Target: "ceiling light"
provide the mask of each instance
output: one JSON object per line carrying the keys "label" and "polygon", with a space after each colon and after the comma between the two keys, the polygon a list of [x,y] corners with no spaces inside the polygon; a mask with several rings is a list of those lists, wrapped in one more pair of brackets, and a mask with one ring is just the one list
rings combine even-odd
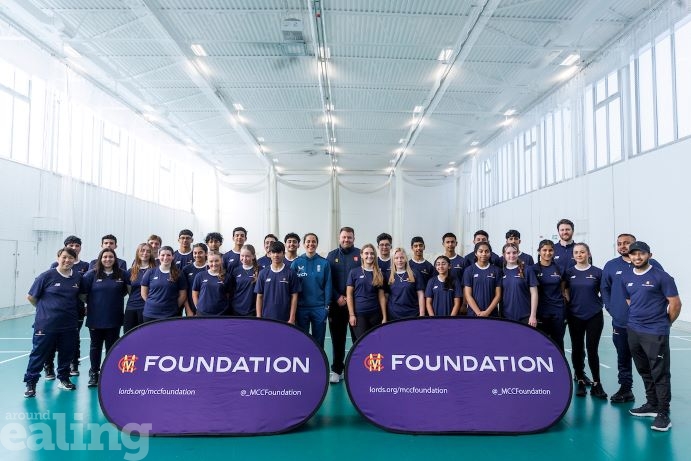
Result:
{"label": "ceiling light", "polygon": [[423,106],[419,105],[418,105],[414,107],[413,113],[418,114],[416,113],[421,113],[423,110],[424,109]]}
{"label": "ceiling light", "polygon": [[333,144],[334,143],[336,142],[336,138],[335,137],[331,137],[330,140]]}
{"label": "ceiling light", "polygon": [[454,161],[452,161],[448,163],[450,166],[455,166],[456,164],[456,162]]}
{"label": "ceiling light", "polygon": [[517,111],[515,110],[517,109],[508,109],[508,110],[504,112],[504,115],[508,117],[515,115]]}
{"label": "ceiling light", "polygon": [[207,52],[205,50],[201,44],[191,44],[191,49],[196,56],[208,56]]}
{"label": "ceiling light", "polygon": [[69,44],[65,43],[63,47],[63,50],[65,54],[69,57],[74,58],[80,58],[81,54],[71,46]]}
{"label": "ceiling light", "polygon": [[257,140],[257,141],[261,143],[265,141],[266,140],[262,137],[258,137]]}
{"label": "ceiling light", "polygon": [[400,144],[401,144],[405,143],[406,139],[404,138],[400,138],[398,142]]}
{"label": "ceiling light", "polygon": [[274,158],[271,160],[275,163],[277,163],[279,161],[278,158]]}
{"label": "ceiling light", "polygon": [[331,103],[326,105],[326,110],[329,111],[333,111],[334,109],[334,105]]}
{"label": "ceiling light", "polygon": [[479,150],[480,149],[474,148],[468,150],[468,154],[476,154]]}
{"label": "ceiling light", "polygon": [[241,111],[245,110],[241,103],[234,103],[233,106],[237,111]]}
{"label": "ceiling light", "polygon": [[445,63],[449,61],[452,56],[454,50],[451,48],[446,48],[442,49],[437,59],[438,61],[445,62]]}
{"label": "ceiling light", "polygon": [[472,146],[476,146],[479,145],[480,142],[476,140],[472,141],[470,145]]}
{"label": "ceiling light", "polygon": [[573,54],[570,54],[562,61],[560,65],[563,66],[570,66],[574,64],[580,59],[580,55],[575,53],[571,53]]}

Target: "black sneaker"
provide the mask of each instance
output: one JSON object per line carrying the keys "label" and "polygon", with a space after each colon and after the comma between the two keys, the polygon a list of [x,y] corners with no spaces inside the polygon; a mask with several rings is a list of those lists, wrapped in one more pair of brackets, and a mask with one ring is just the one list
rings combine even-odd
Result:
{"label": "black sneaker", "polygon": [[56,376],[55,372],[54,365],[50,363],[44,365],[44,378],[47,380],[55,380]]}
{"label": "black sneaker", "polygon": [[27,383],[26,385],[26,389],[24,393],[24,397],[27,398],[31,398],[35,397],[36,393],[36,383]]}
{"label": "black sneaker", "polygon": [[80,374],[79,370],[78,369],[78,365],[74,364],[71,364],[70,367],[70,376],[79,376]]}
{"label": "black sneaker", "polygon": [[586,385],[584,381],[582,380],[577,381],[576,390],[575,396],[582,397],[586,396],[587,392]]}
{"label": "black sneaker", "polygon": [[658,413],[653,422],[651,426],[651,430],[666,432],[672,427],[672,423],[667,413]]}
{"label": "black sneaker", "polygon": [[602,386],[601,383],[597,382],[599,383],[594,383],[592,387],[591,388],[590,393],[593,397],[605,400],[607,399],[607,395]]}
{"label": "black sneaker", "polygon": [[635,401],[635,397],[630,388],[621,387],[617,392],[610,397],[610,401],[613,403],[620,403],[631,402]]}
{"label": "black sneaker", "polygon": [[631,415],[639,417],[658,417],[657,407],[650,404],[647,402],[640,407],[628,410]]}
{"label": "black sneaker", "polygon": [[88,387],[97,387],[99,379],[99,373],[97,372],[90,372],[89,375]]}
{"label": "black sneaker", "polygon": [[68,379],[61,379],[58,384],[58,388],[66,390],[74,390],[76,389],[76,385],[75,385]]}

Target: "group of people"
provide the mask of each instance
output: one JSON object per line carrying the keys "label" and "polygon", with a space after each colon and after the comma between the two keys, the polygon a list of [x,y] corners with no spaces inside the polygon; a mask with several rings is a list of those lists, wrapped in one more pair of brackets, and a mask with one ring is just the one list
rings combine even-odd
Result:
{"label": "group of people", "polygon": [[[613,341],[617,352],[619,389],[610,399],[614,403],[634,402],[632,360],[644,382],[647,403],[629,411],[633,416],[654,417],[652,429],[663,431],[670,429],[669,407],[671,398],[669,343],[670,326],[679,315],[681,304],[674,281],[653,258],[649,246],[628,233],[617,236],[618,256],[601,269],[593,265],[588,244],[573,242],[574,223],[566,218],[556,223],[560,241],[542,240],[537,248],[537,261],[520,249],[521,235],[516,229],[507,231],[500,255],[493,252],[488,233],[480,229],[474,234],[473,251],[463,257],[456,253],[457,239],[453,232],[442,235],[444,253],[430,262],[424,258],[425,242],[421,236],[412,237],[409,252],[402,247],[392,248],[392,236],[382,232],[375,241],[355,248],[355,231],[350,226],[339,229],[339,245],[324,258],[317,253],[318,235],[288,233],[281,242],[273,233],[264,237],[264,256],[257,258],[254,246],[246,244],[247,230],[239,226],[233,230],[233,249],[221,254],[223,236],[217,232],[208,233],[204,243],[193,243],[193,232],[184,228],[178,235],[178,250],[163,245],[160,237],[153,235],[138,245],[130,268],[116,255],[117,239],[112,235],[103,236],[99,256],[89,264],[80,260],[81,239],[69,236],[51,269],[37,276],[27,299],[37,308],[32,349],[25,377],[25,397],[33,397],[42,369],[46,379],[55,379],[54,356],[58,352],[57,378],[62,389],[76,389],[69,377],[79,375],[79,332],[85,317],[91,340],[89,386],[97,387],[104,344],[107,351],[119,337],[122,326],[124,333],[148,321],[183,316],[254,316],[293,323],[323,346],[328,323],[333,347],[330,382],[336,384],[343,379],[347,333],[355,341],[373,327],[392,320],[426,316],[460,316],[502,318],[522,323],[541,330],[563,351],[567,325],[572,345],[571,356],[577,396],[591,395],[602,400],[608,398],[600,380],[598,348],[604,325],[603,306],[612,317]],[[586,352],[592,380],[585,373]],[[301,241],[305,252],[298,256]]]}

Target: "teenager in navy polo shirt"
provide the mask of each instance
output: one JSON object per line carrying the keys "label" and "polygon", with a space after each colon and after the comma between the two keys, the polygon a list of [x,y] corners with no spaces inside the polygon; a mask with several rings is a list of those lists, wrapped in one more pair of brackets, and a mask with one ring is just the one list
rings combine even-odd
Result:
{"label": "teenager in navy polo shirt", "polygon": [[296,324],[296,315],[298,296],[300,289],[299,279],[285,262],[285,245],[280,242],[275,242],[270,245],[271,266],[261,271],[255,285],[257,317],[272,319],[286,322],[292,324]]}
{"label": "teenager in navy polo shirt", "polygon": [[597,398],[606,399],[607,395],[602,386],[600,376],[600,364],[598,350],[604,324],[603,305],[600,295],[600,287],[603,270],[590,264],[592,260],[589,246],[584,243],[576,243],[573,248],[575,265],[568,268],[565,273],[566,288],[564,293],[567,304],[567,318],[572,347],[572,364],[577,382],[576,395],[582,397],[586,395],[585,364],[585,351],[587,350],[588,363],[592,376],[592,386],[589,394]]}
{"label": "teenager in navy polo shirt", "polygon": [[80,306],[79,295],[82,276],[72,268],[77,257],[76,252],[69,248],[63,248],[57,252],[57,267],[42,273],[36,278],[29,291],[27,299],[37,309],[33,327],[34,331],[32,349],[24,379],[26,386],[24,396],[28,398],[34,397],[36,393],[36,384],[40,377],[40,373],[49,354],[56,349],[58,362],[57,375],[59,381],[58,388],[73,390],[77,388],[70,380],[70,364],[73,358],[78,337],[78,319]]}
{"label": "teenager in navy polo shirt", "polygon": [[298,251],[301,240],[299,235],[293,232],[292,232],[285,235],[284,240],[284,244],[286,249],[285,256],[285,261],[288,266],[290,266],[294,260],[298,258]]}
{"label": "teenager in navy polo shirt", "polygon": [[519,258],[519,249],[514,243],[506,243],[502,249],[502,259],[504,263],[502,282],[501,317],[524,323],[533,327],[537,327],[538,282],[534,271]]}
{"label": "teenager in navy polo shirt", "polygon": [[193,281],[191,290],[194,304],[197,308],[193,315],[200,316],[219,316],[227,314],[229,305],[229,297],[231,294],[231,278],[226,273],[223,267],[221,253],[216,250],[209,252],[207,259],[208,269],[198,273]]}
{"label": "teenager in navy polo shirt", "polygon": [[[110,249],[114,251],[117,250],[117,239],[113,234],[104,235],[101,239],[101,249]],[[118,258],[117,263],[123,272],[127,270],[127,264],[125,260]],[[94,269],[98,259],[93,259],[89,264],[89,270]]]}
{"label": "teenager in navy polo shirt", "polygon": [[254,289],[259,273],[261,269],[257,263],[254,247],[250,244],[244,244],[240,251],[240,264],[234,266],[229,274],[231,285],[231,298],[230,303],[231,315],[245,317],[256,317],[256,296]]}
{"label": "teenager in navy polo shirt", "polygon": [[565,300],[563,294],[565,286],[562,269],[554,261],[554,244],[552,240],[545,239],[540,242],[538,248],[538,261],[532,268],[538,280],[538,306],[537,310],[538,328],[555,342],[561,351],[564,352],[565,318]]}
{"label": "teenager in navy polo shirt", "polygon": [[[74,250],[77,256],[72,268],[83,276],[90,268],[90,264],[79,259],[81,251],[82,243],[81,239],[73,234],[64,239],[64,247]],[[47,380],[55,380],[55,375],[54,361],[55,357],[55,349],[48,356],[44,365],[44,375]],[[75,346],[75,352],[74,357],[70,365],[70,376],[79,376],[80,338],[78,334]],[[85,312],[85,306],[80,302],[80,308],[78,322],[78,330],[81,330],[84,322]],[[50,267],[52,269],[56,268],[59,263],[53,262]]]}
{"label": "teenager in navy polo shirt", "polygon": [[449,259],[450,265],[450,275],[457,281],[462,283],[462,275],[464,268],[466,265],[464,257],[456,253],[457,243],[457,236],[449,231],[442,236],[442,242],[444,249],[444,255]]}
{"label": "teenager in navy polo shirt", "polygon": [[141,243],[137,247],[131,269],[127,270],[125,279],[128,286],[129,296],[125,308],[123,327],[123,331],[125,334],[133,328],[143,323],[143,317],[144,301],[141,295],[141,283],[145,274],[148,270],[156,267],[157,263],[150,245],[146,243]]}
{"label": "teenager in navy polo shirt", "polygon": [[629,303],[628,340],[634,363],[643,381],[646,394],[646,403],[640,407],[629,410],[632,415],[642,417],[655,417],[651,427],[655,431],[667,431],[672,425],[669,415],[670,411],[671,391],[670,356],[669,337],[671,325],[679,316],[681,309],[681,302],[674,279],[664,271],[653,266],[649,262],[651,255],[650,247],[644,242],[638,241],[629,246],[629,256],[634,267],[632,271],[621,276],[627,293],[627,302]]}
{"label": "teenager in navy polo shirt", "polygon": [[[464,256],[464,261],[465,267],[470,266],[476,262],[475,250],[474,248],[478,243],[485,242],[489,243],[489,235],[486,231],[482,230],[478,230],[474,233],[473,240],[473,251]],[[490,256],[490,264],[494,265],[500,268],[503,266],[500,260],[500,256],[492,252]]]}
{"label": "teenager in navy polo shirt", "polygon": [[261,270],[271,265],[271,259],[268,254],[270,245],[273,242],[278,241],[278,238],[273,234],[267,234],[264,238],[263,242],[263,246],[265,255],[259,258],[255,258],[258,266],[260,270]]}
{"label": "teenager in navy polo shirt", "polygon": [[89,329],[90,337],[90,365],[88,387],[97,387],[101,367],[102,351],[105,344],[106,354],[120,336],[120,331],[124,318],[124,298],[127,293],[126,273],[116,264],[117,257],[112,249],[104,249],[99,254],[95,268],[84,275],[80,293],[87,306],[86,325]]}
{"label": "teenager in navy polo shirt", "polygon": [[211,232],[206,235],[204,243],[207,244],[208,252],[215,251],[219,253],[222,257],[223,253],[221,250],[221,247],[223,243],[223,237],[221,233],[217,232]]}
{"label": "teenager in navy polo shirt", "polygon": [[498,317],[498,311],[497,307],[501,298],[501,285],[502,281],[499,268],[490,263],[490,256],[492,253],[491,245],[487,242],[481,242],[475,245],[475,254],[476,262],[465,268],[463,275],[463,294],[468,306],[468,316],[473,317]]}
{"label": "teenager in navy polo shirt", "polygon": [[346,290],[346,294],[352,338],[354,342],[372,328],[386,321],[385,280],[376,262],[377,254],[374,245],[367,244],[362,247],[361,254],[361,267],[352,269],[349,273]]}
{"label": "teenager in navy polo shirt", "polygon": [[390,278],[392,262],[391,260],[392,240],[392,236],[387,233],[380,233],[376,239],[378,250],[378,254],[377,263],[386,281]]}
{"label": "teenager in navy polo shirt", "polygon": [[185,303],[187,286],[185,277],[179,269],[173,264],[173,249],[169,246],[162,246],[159,251],[159,266],[149,270],[144,274],[141,285],[141,295],[145,302],[144,306],[143,317],[144,322],[160,319],[177,317]]}
{"label": "teenager in navy polo shirt", "polygon": [[423,238],[420,236],[416,236],[411,239],[411,244],[412,256],[409,262],[410,267],[421,275],[425,284],[436,274],[433,264],[428,261],[424,258],[425,243]]}
{"label": "teenager in navy polo shirt", "polygon": [[237,266],[240,262],[239,256],[242,247],[245,243],[247,238],[247,230],[243,227],[234,227],[232,235],[234,247],[223,255],[223,263],[227,272],[231,271],[232,267]]}
{"label": "teenager in navy polo shirt", "polygon": [[[534,265],[534,259],[531,255],[520,250],[521,239],[521,235],[519,231],[514,229],[511,229],[506,232],[505,236],[506,240],[506,244],[513,244],[519,250],[518,257],[524,264],[527,267]],[[503,264],[503,254],[500,258]]]}
{"label": "teenager in navy polo shirt", "polygon": [[192,246],[193,240],[193,232],[188,229],[182,229],[179,233],[178,242],[180,248],[173,253],[173,265],[179,270],[180,270],[189,264],[193,262]]}
{"label": "teenager in navy polo shirt", "polygon": [[459,315],[462,302],[462,288],[461,281],[455,278],[450,275],[450,262],[448,257],[441,255],[436,258],[434,264],[437,275],[431,278],[427,284],[425,291],[426,310],[428,316],[454,316]]}
{"label": "teenager in navy polo shirt", "polygon": [[426,287],[422,278],[418,273],[409,266],[407,256],[403,248],[395,248],[393,255],[393,263],[394,267],[389,276],[387,287],[388,294],[387,307],[387,317],[388,321],[413,317],[424,316],[425,310],[425,306],[424,291]]}
{"label": "teenager in navy polo shirt", "polygon": [[182,272],[186,279],[187,288],[187,297],[184,310],[186,316],[193,316],[196,312],[196,305],[193,298],[192,289],[196,276],[200,273],[207,271],[207,260],[208,248],[206,244],[202,243],[195,243],[192,248],[193,262],[182,268]]}
{"label": "teenager in navy polo shirt", "polygon": [[151,234],[147,239],[146,243],[151,247],[151,252],[157,265],[159,264],[158,255],[159,250],[162,244],[162,240],[161,237],[155,234]]}

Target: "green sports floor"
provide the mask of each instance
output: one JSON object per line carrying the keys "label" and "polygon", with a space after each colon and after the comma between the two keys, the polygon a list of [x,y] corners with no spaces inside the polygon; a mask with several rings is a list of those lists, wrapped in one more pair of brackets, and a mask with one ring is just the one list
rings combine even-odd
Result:
{"label": "green sports floor", "polygon": [[[86,387],[87,373],[73,380],[79,388],[73,392],[58,390],[56,381],[39,381],[36,399],[24,399],[22,377],[28,362],[32,317],[0,321],[0,374],[6,386],[0,395],[0,461],[19,460],[189,460],[320,460],[333,461],[363,459],[402,461],[423,459],[541,461],[658,460],[662,461],[691,460],[691,326],[680,322],[671,334],[672,364],[672,429],[666,433],[650,431],[651,418],[634,418],[628,414],[628,409],[644,402],[641,380],[636,374],[634,390],[638,400],[634,403],[613,405],[607,401],[574,397],[567,413],[560,422],[544,433],[518,436],[406,435],[389,433],[370,424],[352,406],[343,383],[332,385],[318,413],[298,430],[283,435],[248,437],[154,437],[140,439],[121,434],[106,422],[98,404],[97,391]],[[616,357],[607,326],[600,347],[603,386],[610,395],[616,391]],[[88,339],[82,329],[82,356],[88,349]],[[101,447],[92,437],[95,432],[91,427],[101,430]],[[89,368],[83,361],[82,372]],[[55,449],[44,449],[52,443]],[[327,337],[327,352],[331,346]],[[64,416],[66,424],[59,423]]]}

